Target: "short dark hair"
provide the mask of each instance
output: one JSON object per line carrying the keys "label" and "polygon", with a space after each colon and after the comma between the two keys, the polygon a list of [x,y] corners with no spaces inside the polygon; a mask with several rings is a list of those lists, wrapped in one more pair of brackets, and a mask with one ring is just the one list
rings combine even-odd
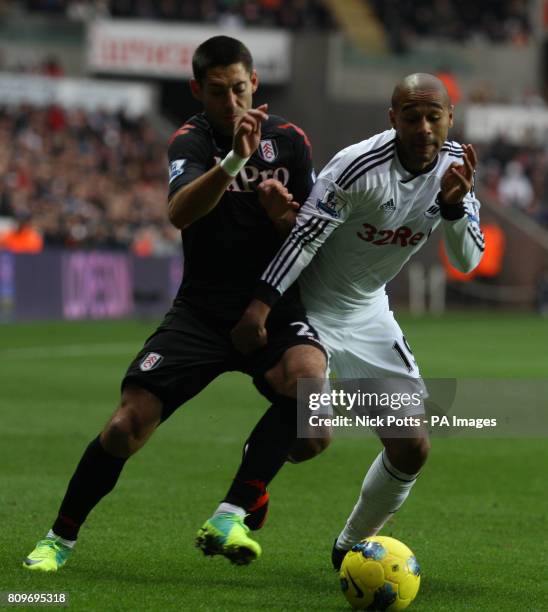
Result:
{"label": "short dark hair", "polygon": [[207,40],[200,44],[194,53],[192,61],[192,66],[194,78],[198,81],[202,81],[209,69],[218,66],[227,66],[237,63],[242,63],[248,72],[251,74],[253,67],[253,60],[250,51],[243,43],[236,39],[226,36],[215,36]]}

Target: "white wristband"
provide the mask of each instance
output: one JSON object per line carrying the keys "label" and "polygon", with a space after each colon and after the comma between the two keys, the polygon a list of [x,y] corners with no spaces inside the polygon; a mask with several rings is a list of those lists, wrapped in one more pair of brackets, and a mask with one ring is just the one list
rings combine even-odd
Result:
{"label": "white wristband", "polygon": [[243,158],[237,155],[232,149],[227,155],[220,163],[220,165],[223,169],[229,176],[233,177],[237,176],[240,171],[245,165],[249,159],[249,157]]}

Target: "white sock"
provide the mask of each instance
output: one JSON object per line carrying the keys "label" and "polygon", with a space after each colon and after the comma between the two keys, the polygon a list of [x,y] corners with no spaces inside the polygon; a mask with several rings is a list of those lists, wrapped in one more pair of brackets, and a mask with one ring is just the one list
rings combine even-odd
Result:
{"label": "white sock", "polygon": [[50,529],[46,536],[46,538],[53,538],[57,539],[60,543],[67,547],[72,548],[73,548],[76,543],[76,540],[69,540],[62,538],[56,534]]}
{"label": "white sock", "polygon": [[393,467],[383,449],[371,465],[364,479],[359,498],[342,531],[338,537],[336,547],[342,550],[349,550],[354,544],[367,537],[376,535],[388,520],[401,506],[409,494],[418,474],[406,474]]}
{"label": "white sock", "polygon": [[246,515],[246,511],[241,507],[228,503],[222,502],[218,507],[212,516],[218,516],[216,515],[227,513],[236,514],[243,517]]}

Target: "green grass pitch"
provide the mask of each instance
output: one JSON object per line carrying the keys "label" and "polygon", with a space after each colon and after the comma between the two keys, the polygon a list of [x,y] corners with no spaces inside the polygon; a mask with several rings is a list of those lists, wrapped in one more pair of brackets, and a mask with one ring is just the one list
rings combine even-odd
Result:
{"label": "green grass pitch", "polygon": [[[243,440],[266,405],[246,378],[237,374],[224,375],[163,425],[144,449],[127,464],[116,491],[103,500],[83,529],[77,549],[67,566],[55,575],[33,575],[21,569],[21,560],[50,527],[67,482],[86,443],[97,434],[116,405],[120,376],[154,324],[131,321],[10,325],[0,326],[1,495],[0,592],[69,592],[71,610],[211,610],[345,611],[347,607],[329,562],[331,544],[352,507],[365,471],[380,447],[375,440],[336,439],[325,454],[307,464],[286,466],[271,486],[272,500],[269,522],[256,536],[264,548],[262,559],[246,568],[232,567],[224,558],[205,558],[192,546],[195,532],[221,499],[238,464]],[[473,440],[467,439],[436,439],[429,462],[407,503],[382,533],[404,540],[416,553],[424,573],[421,589],[411,611],[501,611],[524,612],[548,610],[546,536],[548,507],[546,477],[548,450],[546,439]],[[435,318],[399,317],[425,377],[548,377],[548,321],[529,315],[458,314]]]}

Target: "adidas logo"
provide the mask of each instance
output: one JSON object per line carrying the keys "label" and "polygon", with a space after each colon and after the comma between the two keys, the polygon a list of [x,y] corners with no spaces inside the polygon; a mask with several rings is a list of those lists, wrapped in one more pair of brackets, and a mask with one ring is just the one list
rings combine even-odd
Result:
{"label": "adidas logo", "polygon": [[424,212],[424,215],[428,218],[434,218],[438,213],[440,209],[439,205],[435,204],[431,206]]}
{"label": "adidas logo", "polygon": [[382,204],[381,204],[379,208],[387,212],[392,212],[396,210],[396,206],[394,201],[392,198],[386,202]]}

